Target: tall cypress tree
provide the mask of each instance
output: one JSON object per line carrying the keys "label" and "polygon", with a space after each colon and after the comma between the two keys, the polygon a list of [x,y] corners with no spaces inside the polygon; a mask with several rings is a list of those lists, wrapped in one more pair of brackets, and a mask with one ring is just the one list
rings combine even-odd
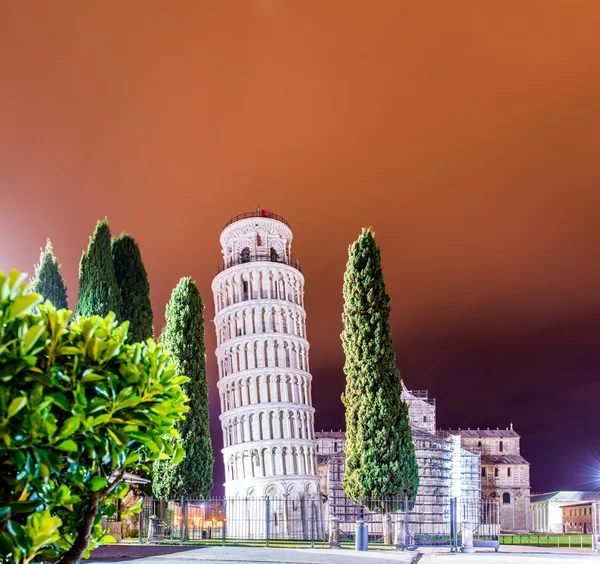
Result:
{"label": "tall cypress tree", "polygon": [[379,251],[372,230],[363,230],[361,236],[349,249],[349,257],[344,278],[343,295],[345,301],[343,315],[344,329],[341,336],[346,359],[344,369],[346,376],[346,388],[342,399],[346,409],[346,471],[343,481],[344,492],[353,500],[360,498],[370,509],[382,512],[396,511],[401,506],[390,497],[415,499],[419,483],[418,470],[408,413],[408,405],[401,399],[402,383],[397,367],[389,318],[390,313],[389,298],[386,292]]}
{"label": "tall cypress tree", "polygon": [[149,294],[150,288],[146,270],[142,261],[140,250],[135,240],[129,235],[123,234],[112,241],[112,253],[115,276],[121,295],[121,318],[130,322],[128,337],[129,342],[141,342],[153,336],[153,313]]}
{"label": "tall cypress tree", "polygon": [[45,249],[41,250],[39,263],[35,268],[35,272],[29,286],[30,291],[33,293],[41,294],[45,300],[49,300],[56,309],[68,309],[66,286],[59,271],[60,269],[57,259],[53,252],[53,248],[50,240],[48,238]]}
{"label": "tall cypress tree", "polygon": [[98,221],[93,235],[90,239],[87,251],[83,252],[80,264],[78,302],[75,314],[85,316],[98,315],[105,316],[112,310],[116,315],[117,319],[121,320],[121,301],[120,292],[116,281],[111,250],[111,237],[108,220]]}
{"label": "tall cypress tree", "polygon": [[182,386],[189,399],[189,410],[184,421],[175,423],[179,434],[178,440],[185,453],[183,461],[174,466],[168,461],[157,461],[154,466],[153,475],[153,490],[156,496],[173,499],[183,496],[201,498],[209,497],[213,484],[212,475],[214,461],[209,428],[208,393],[204,336],[203,302],[196,285],[190,277],[181,279],[173,291],[166,309],[166,324],[161,336],[161,343],[171,354],[176,364],[177,373],[186,376],[191,379]]}

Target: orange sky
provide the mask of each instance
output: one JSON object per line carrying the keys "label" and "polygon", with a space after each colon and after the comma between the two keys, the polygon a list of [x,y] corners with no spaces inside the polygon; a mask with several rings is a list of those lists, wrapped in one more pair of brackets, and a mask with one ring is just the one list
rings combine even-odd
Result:
{"label": "orange sky", "polygon": [[[158,329],[171,290],[181,276],[193,275],[207,304],[207,320],[214,316],[210,284],[219,256],[218,234],[229,217],[261,205],[286,217],[295,233],[294,252],[303,263],[318,426],[344,425],[339,396],[343,388],[341,332],[341,284],[348,246],[364,226],[374,226],[381,246],[401,370],[409,388],[430,388],[438,398],[441,426],[506,425],[513,419],[533,462],[546,464],[545,455],[531,446],[553,422],[547,412],[563,398],[559,386],[566,381],[582,399],[599,396],[600,294],[600,4],[596,1],[429,2],[244,0],[226,2],[68,1],[0,3],[0,270],[15,268],[31,272],[47,236],[53,241],[74,307],[79,258],[97,219],[108,216],[114,235],[125,229],[138,240],[149,274]],[[598,424],[590,402],[568,431],[600,446],[589,426]],[[215,406],[214,326],[206,323],[209,373]],[[533,401],[539,391],[554,390],[534,417],[528,404],[515,399],[516,389]],[[539,477],[539,487],[561,487],[575,477],[566,472]],[[504,407],[478,410],[470,405],[475,397]]]}

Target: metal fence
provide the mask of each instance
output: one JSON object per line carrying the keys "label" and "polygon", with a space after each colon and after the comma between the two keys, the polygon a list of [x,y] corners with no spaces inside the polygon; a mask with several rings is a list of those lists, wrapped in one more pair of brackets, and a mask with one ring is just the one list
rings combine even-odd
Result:
{"label": "metal fence", "polygon": [[600,502],[593,503],[592,518],[592,545],[593,549],[600,554]]}
{"label": "metal fence", "polygon": [[464,536],[463,528],[467,527],[475,545],[497,547],[500,529],[498,503],[488,501],[418,496],[416,501],[398,498],[360,500],[347,506],[343,513],[325,497],[293,496],[278,497],[216,498],[203,500],[191,499],[170,500],[144,499],[139,519],[139,542],[167,542],[256,543],[269,545],[274,542],[321,543],[337,544],[354,543],[358,521],[366,521],[369,543],[379,545],[392,545],[398,548],[408,548],[427,545],[458,548]]}

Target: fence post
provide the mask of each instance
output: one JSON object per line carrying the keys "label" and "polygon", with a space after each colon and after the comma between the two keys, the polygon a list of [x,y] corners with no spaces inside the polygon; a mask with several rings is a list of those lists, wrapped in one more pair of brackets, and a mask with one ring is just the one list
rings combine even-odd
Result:
{"label": "fence post", "polygon": [[315,506],[314,497],[311,496],[311,548],[314,548],[315,534]]}
{"label": "fence post", "polygon": [[265,525],[265,526],[266,547],[269,547],[270,535],[270,500],[269,496],[267,496],[265,502],[265,520],[266,518]]}
{"label": "fence post", "polygon": [[141,510],[139,514],[139,543],[142,544],[143,530],[144,507],[144,497],[142,497],[140,501],[141,501]]}
{"label": "fence post", "polygon": [[227,526],[226,509],[226,498],[224,497],[222,501],[222,546],[225,546],[226,542],[226,530]]}
{"label": "fence post", "polygon": [[183,496],[180,501],[180,544],[183,544],[184,539],[185,517],[185,500]]}
{"label": "fence post", "polygon": [[405,537],[404,535],[405,540],[405,544],[404,548],[408,551],[410,537],[409,536],[410,529],[409,528],[409,514],[408,497],[406,494],[405,499],[405,507],[404,505],[405,513]]}
{"label": "fence post", "polygon": [[454,498],[450,498],[450,506],[451,528],[451,552],[457,552],[457,499],[453,497]]}

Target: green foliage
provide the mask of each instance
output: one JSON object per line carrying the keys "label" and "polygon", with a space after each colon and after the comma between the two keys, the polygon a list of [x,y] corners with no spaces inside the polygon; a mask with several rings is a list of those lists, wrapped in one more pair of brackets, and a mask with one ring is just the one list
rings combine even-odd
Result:
{"label": "green foliage", "polygon": [[379,251],[372,230],[363,230],[362,234],[349,250],[349,258],[344,278],[343,296],[345,301],[343,314],[344,330],[341,336],[346,359],[344,369],[347,378],[345,392],[342,399],[346,409],[346,471],[343,482],[344,489],[349,498],[356,500],[360,497],[372,510],[393,511],[399,507],[391,500],[377,503],[368,499],[393,497],[415,499],[419,483],[418,470],[408,415],[408,405],[401,399],[402,383],[397,368],[389,318],[389,297],[386,292]]}
{"label": "green foliage", "polygon": [[121,295],[121,319],[130,321],[128,338],[129,342],[140,342],[153,337],[153,314],[149,295],[150,289],[147,275],[137,243],[131,236],[124,234],[112,241],[112,253],[115,276]]}
{"label": "green foliage", "polygon": [[40,253],[40,263],[36,266],[34,276],[30,283],[29,288],[32,293],[40,294],[44,300],[48,300],[58,309],[64,309],[68,308],[66,287],[59,271],[60,266],[53,252],[51,241],[48,239],[45,249]]}
{"label": "green foliage", "polygon": [[[64,564],[75,563],[103,538],[101,519],[115,514],[115,500],[124,497],[129,487],[122,480],[126,468],[160,459],[180,459],[182,454],[167,437],[177,437],[173,423],[183,418],[187,408],[181,386],[188,378],[179,376],[169,354],[153,342],[126,344],[128,323],[116,324],[115,316],[80,318],[69,325],[71,311],[55,309],[49,301],[42,307],[40,295],[25,293],[24,276],[13,270],[8,277],[0,272],[0,460],[0,560],[21,564],[46,560]],[[40,313],[32,313],[36,305]]]}
{"label": "green foliage", "polygon": [[203,303],[197,287],[191,278],[182,278],[174,290],[166,309],[166,325],[161,336],[161,343],[172,355],[177,367],[177,372],[188,376],[189,380],[184,386],[184,390],[189,399],[190,412],[185,420],[176,424],[179,434],[179,442],[185,453],[183,461],[175,467],[168,461],[158,461],[154,464],[153,479],[153,490],[156,496],[173,499],[183,496],[202,498],[208,497],[213,486],[212,475],[214,461],[209,429],[208,394],[204,332]]}
{"label": "green foliage", "polygon": [[121,319],[121,298],[115,275],[111,250],[111,237],[108,220],[98,221],[93,235],[90,240],[87,251],[82,254],[79,272],[79,291],[76,315],[89,316],[95,315],[104,316],[108,315],[111,311],[115,313],[117,319]]}

